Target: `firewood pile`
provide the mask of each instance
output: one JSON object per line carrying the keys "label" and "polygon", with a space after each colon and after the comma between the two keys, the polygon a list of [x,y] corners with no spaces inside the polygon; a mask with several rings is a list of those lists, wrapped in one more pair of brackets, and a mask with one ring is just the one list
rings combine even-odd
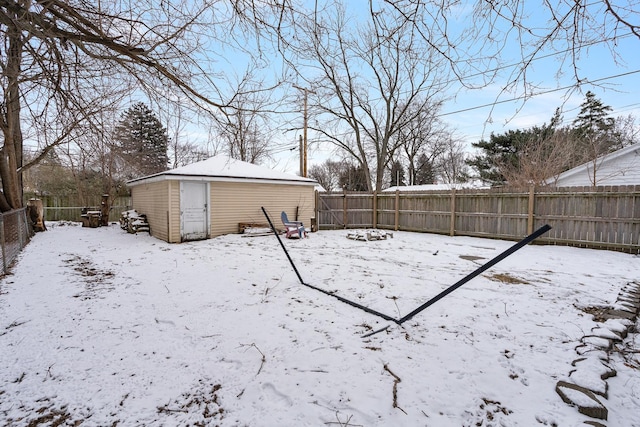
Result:
{"label": "firewood pile", "polygon": [[142,231],[150,232],[150,228],[145,214],[141,214],[134,210],[129,210],[121,213],[120,222],[121,228],[129,233],[135,234]]}
{"label": "firewood pile", "polygon": [[388,231],[376,230],[369,230],[367,231],[357,230],[348,233],[346,237],[352,240],[367,241],[386,240],[388,237],[393,238],[393,233]]}

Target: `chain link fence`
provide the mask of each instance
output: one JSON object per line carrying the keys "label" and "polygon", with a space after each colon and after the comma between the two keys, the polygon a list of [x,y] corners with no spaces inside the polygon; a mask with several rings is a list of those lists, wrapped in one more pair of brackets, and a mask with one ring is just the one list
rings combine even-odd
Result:
{"label": "chain link fence", "polygon": [[2,274],[7,274],[12,263],[29,241],[31,235],[31,231],[27,221],[26,208],[23,208],[0,214],[0,243],[2,251]]}

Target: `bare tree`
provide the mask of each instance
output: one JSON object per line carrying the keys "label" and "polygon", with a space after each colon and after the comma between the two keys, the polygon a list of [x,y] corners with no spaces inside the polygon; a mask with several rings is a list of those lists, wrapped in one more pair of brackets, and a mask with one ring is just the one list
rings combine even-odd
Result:
{"label": "bare tree", "polygon": [[[604,84],[593,79],[588,68],[580,67],[580,60],[594,47],[601,46],[612,55],[607,60],[621,64],[625,64],[625,58],[621,56],[618,45],[626,39],[640,40],[640,0],[624,0],[613,2],[609,0],[572,0],[528,2],[521,0],[488,1],[480,0],[463,4],[454,0],[445,0],[434,3],[420,0],[381,0],[387,7],[392,8],[407,22],[415,27],[415,32],[438,53],[442,60],[447,61],[451,70],[464,88],[481,88],[499,80],[502,88],[501,95],[508,94],[511,99],[514,93],[524,102],[541,89],[541,83],[531,78],[531,69],[537,62],[552,55],[557,66],[556,73],[557,77],[569,75],[574,83],[565,89],[570,92],[584,84]],[[465,27],[451,23],[469,22]],[[514,58],[511,52],[518,52]],[[509,50],[510,55],[502,55]]]}
{"label": "bare tree", "polygon": [[210,153],[199,144],[189,141],[184,142],[172,142],[171,153],[171,159],[173,168],[179,167],[204,160],[210,157]]}
{"label": "bare tree", "polygon": [[452,132],[447,137],[443,139],[443,150],[441,154],[437,156],[434,162],[437,175],[447,184],[453,184],[467,181],[468,177],[468,166],[465,161],[466,159],[466,153],[463,142],[454,137]]}
{"label": "bare tree", "polygon": [[[64,159],[56,151],[52,151],[35,166],[27,170],[23,176],[24,180],[25,191],[35,196],[55,196],[61,199],[65,199],[74,196],[79,196],[79,192],[77,188],[77,182]],[[25,153],[25,162],[30,161],[31,153],[28,149]]]}
{"label": "bare tree", "polygon": [[543,186],[553,184],[552,180],[569,168],[578,145],[569,128],[561,128],[550,131],[534,134],[530,133],[527,139],[520,148],[517,154],[519,160],[515,163],[506,162],[500,165],[501,172],[509,186],[517,188],[527,188],[532,185],[537,186]]}
{"label": "bare tree", "polygon": [[169,136],[168,150],[169,164],[170,168],[176,168],[207,159],[210,155],[208,147],[198,139],[203,139],[199,133],[198,119],[207,123],[217,120],[216,118],[204,117],[192,108],[177,100],[165,100],[165,105],[158,105],[158,110],[164,121],[167,125],[167,129]]}
{"label": "bare tree", "polygon": [[[551,56],[560,64],[557,69],[558,79],[569,74],[574,83],[565,89],[568,93],[578,89],[586,82],[590,84],[605,84],[590,79],[589,69],[579,65],[587,50],[599,46],[609,47],[613,61],[624,63],[617,46],[627,39],[640,39],[640,0],[624,0],[615,4],[607,0],[526,3],[522,0],[508,0],[501,2],[479,1],[463,5],[456,1],[428,2],[417,0],[368,0],[369,15],[393,17],[394,25],[374,25],[380,21],[366,17],[375,24],[370,27],[378,30],[375,34],[393,38],[402,31],[413,36],[412,43],[431,53],[428,60],[437,63],[444,62],[457,81],[465,88],[481,88],[500,80],[502,90],[496,101],[504,95],[525,101],[542,90],[550,89],[530,77],[532,65]],[[339,108],[332,107],[336,117],[345,122],[350,130],[332,128],[334,142],[374,174],[378,185],[380,155],[393,151],[393,145],[385,145],[384,133],[369,133],[357,118],[367,116],[357,111],[360,103],[374,99],[388,100],[393,97],[375,96],[348,96],[343,94],[354,93],[363,94],[367,85],[381,88],[388,93],[392,93],[375,78],[366,79],[370,63],[364,61],[355,66],[357,39],[349,37],[349,29],[357,26],[357,21],[349,21],[340,11],[333,15],[333,20],[325,17],[326,8],[313,14],[313,32],[306,30],[315,45],[307,50],[322,58],[319,62],[321,70],[333,84],[333,94],[341,94]],[[372,40],[360,27],[353,30],[362,40]],[[521,55],[517,57],[502,55],[515,46]],[[387,60],[384,65],[379,64],[379,70],[394,69],[393,62]],[[328,104],[327,98],[318,97],[317,105]],[[389,130],[393,127],[380,125],[378,129]],[[371,48],[367,52],[374,56],[377,49]],[[318,84],[318,80],[307,78],[307,82]],[[452,25],[467,21],[470,25]],[[379,42],[374,47],[385,46],[384,42]],[[335,9],[331,3],[327,8]]]}
{"label": "bare tree", "polygon": [[620,116],[615,118],[614,129],[613,135],[619,139],[618,145],[622,147],[638,143],[640,142],[640,123],[638,123],[638,118],[632,115],[625,116]]}
{"label": "bare tree", "polygon": [[[0,126],[3,138],[0,154],[0,176],[4,190],[0,195],[0,211],[22,206],[21,172],[37,162],[56,146],[69,142],[72,134],[78,126],[92,120],[97,124],[100,109],[106,96],[104,78],[110,78],[108,87],[123,84],[145,91],[149,96],[165,96],[169,92],[182,102],[190,102],[195,106],[212,114],[224,113],[229,109],[228,100],[223,99],[216,80],[219,76],[211,71],[214,52],[209,48],[212,41],[219,41],[224,47],[240,42],[235,36],[241,34],[241,26],[275,30],[284,23],[284,11],[290,7],[271,0],[237,0],[228,5],[217,0],[164,2],[141,0],[134,2],[110,0],[54,0],[46,1],[8,0],[0,3],[0,84],[2,88],[2,99],[0,103]],[[39,150],[30,164],[24,164],[22,152],[24,138],[38,138]],[[23,129],[29,129],[33,132],[24,136]]]}
{"label": "bare tree", "polygon": [[[416,120],[422,110],[416,106],[435,103],[436,95],[442,87],[439,71],[440,64],[435,61],[432,53],[423,43],[419,43],[411,25],[391,10],[384,14],[370,6],[364,21],[350,21],[342,4],[336,1],[330,9],[330,14],[318,14],[303,24],[304,35],[296,51],[318,77],[306,77],[306,85],[312,89],[310,107],[323,119],[323,123],[311,127],[349,155],[366,174],[369,190],[381,190],[384,182],[384,174],[400,144],[397,135],[403,125]],[[298,68],[302,73],[306,68]]]}
{"label": "bare tree", "polygon": [[[113,99],[106,98],[92,120],[84,120],[71,131],[64,141],[54,145],[47,145],[47,134],[39,135],[40,148],[33,153],[41,157],[40,162],[31,157],[25,157],[23,175],[28,178],[32,170],[38,178],[35,187],[30,188],[25,184],[25,191],[58,196],[73,196],[68,203],[85,206],[100,195],[107,194],[111,197],[124,191],[124,176],[121,172],[117,156],[114,155],[112,133],[115,122],[117,103],[120,98],[113,92]],[[51,182],[59,180],[63,183],[68,183],[70,178],[75,184],[71,195],[66,188]],[[48,171],[55,171],[56,176],[51,180]],[[57,169],[66,169],[64,174]],[[48,150],[41,150],[44,146]]]}
{"label": "bare tree", "polygon": [[309,177],[317,181],[322,188],[327,191],[332,191],[335,187],[333,183],[333,178],[325,164],[311,166],[308,173]]}
{"label": "bare tree", "polygon": [[207,158],[205,150],[197,146],[198,145],[189,141],[187,130],[188,122],[186,118],[186,106],[179,102],[166,100],[166,105],[159,106],[161,120],[166,124],[168,136],[168,148],[169,168],[175,168],[184,166],[195,161],[203,160]]}
{"label": "bare tree", "polygon": [[443,122],[437,118],[437,112],[440,106],[440,103],[433,105],[417,103],[412,109],[417,109],[416,113],[408,115],[411,120],[401,126],[396,137],[399,145],[406,156],[408,177],[408,185],[415,185],[419,171],[421,163],[427,162],[432,167],[435,163],[436,159],[443,155],[448,145],[450,134]]}
{"label": "bare tree", "polygon": [[[396,134],[408,122],[417,99],[438,102],[434,94],[447,88],[440,73],[444,66],[466,87],[481,87],[501,79],[505,91],[520,91],[524,100],[539,87],[527,75],[533,63],[553,52],[561,64],[558,73],[571,72],[577,87],[589,77],[577,64],[587,48],[602,43],[608,44],[614,61],[621,60],[615,45],[625,38],[640,39],[640,0],[623,0],[614,4],[609,0],[526,3],[522,0],[488,2],[479,0],[470,8],[462,8],[458,1],[426,2],[422,0],[368,0],[363,20],[350,22],[341,9],[343,2],[310,2],[311,9],[290,0],[218,0],[157,2],[153,0],[36,0],[6,0],[0,3],[0,85],[3,93],[0,102],[0,177],[2,184],[0,207],[2,211],[22,206],[21,173],[42,159],[57,146],[75,141],[88,121],[98,126],[107,88],[120,86],[143,91],[150,98],[170,98],[224,119],[233,133],[257,134],[261,126],[246,126],[247,115],[235,114],[234,97],[225,95],[219,84],[225,81],[211,56],[226,57],[232,45],[236,52],[249,53],[257,63],[270,64],[273,58],[266,46],[273,42],[299,72],[300,81],[315,91],[312,108],[330,118],[314,128],[348,153],[368,176],[369,187],[379,189],[390,160],[398,148]],[[501,60],[501,53],[513,43],[517,44],[522,56],[510,64]],[[24,140],[39,147],[27,164],[23,156]],[[451,24],[468,18],[472,24],[465,28]],[[254,142],[267,140],[253,136]],[[257,109],[245,108],[250,115]]]}
{"label": "bare tree", "polygon": [[271,101],[273,89],[281,83],[277,82],[272,86],[267,86],[264,81],[257,79],[256,75],[260,70],[254,67],[250,67],[236,85],[230,84],[232,88],[229,104],[233,110],[213,123],[221,142],[221,148],[229,157],[251,163],[259,164],[270,157],[270,145],[276,128],[272,121],[272,113],[277,109],[278,101]]}
{"label": "bare tree", "polygon": [[558,68],[558,74],[571,73],[576,87],[580,86],[589,77],[586,70],[579,69],[579,60],[589,49],[598,44],[608,45],[613,61],[619,62],[624,60],[617,52],[616,46],[621,40],[630,36],[640,40],[640,2],[636,0],[624,0],[613,3],[609,0],[583,1],[568,0],[557,2],[545,1],[525,4],[524,0],[508,0],[501,3],[478,1],[475,8],[475,31],[471,32],[477,37],[484,35],[491,43],[491,49],[500,54],[508,39],[514,40],[517,45],[521,47],[521,57],[517,66],[513,67],[505,91],[517,86],[522,88],[524,96],[533,94],[538,87],[529,77],[529,70],[535,62],[549,53],[555,53],[556,62],[565,65]]}
{"label": "bare tree", "polygon": [[309,170],[309,177],[313,178],[328,192],[340,189],[340,180],[341,176],[346,175],[350,165],[344,161],[339,161],[327,160],[321,164],[312,166]]}

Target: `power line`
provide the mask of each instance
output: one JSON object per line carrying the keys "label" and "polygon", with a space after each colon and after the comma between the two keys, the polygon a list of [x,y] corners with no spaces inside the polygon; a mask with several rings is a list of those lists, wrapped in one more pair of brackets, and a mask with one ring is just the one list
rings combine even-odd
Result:
{"label": "power line", "polygon": [[[600,44],[617,40],[621,40],[635,35],[630,32],[618,37],[612,37],[595,41],[574,47],[570,47],[564,50],[554,52],[544,55],[534,57],[529,61],[523,60],[491,69],[475,73],[464,77],[466,78],[470,78],[482,76],[503,70],[523,65],[526,61],[530,65],[535,61],[550,58],[559,55],[582,49]],[[444,82],[443,84],[446,85],[461,80],[457,78],[455,78]],[[466,61],[454,61],[455,64]]]}
{"label": "power line", "polygon": [[[537,61],[545,59],[590,47],[600,44],[625,39],[636,35],[630,32],[629,33],[618,36],[603,39],[558,51],[553,52],[548,54],[534,57],[529,60],[523,60],[509,64],[478,72],[465,76],[462,80],[467,80],[476,77],[483,76],[507,69],[517,67],[525,64],[525,62],[530,65]],[[461,81],[461,78],[452,78],[438,85],[446,86],[457,81]],[[381,97],[369,98],[373,101],[378,101],[382,99]],[[452,61],[453,64],[457,64],[466,62],[468,61]],[[592,82],[596,82],[600,80],[595,80]],[[545,92],[541,94],[548,93],[549,92]]]}
{"label": "power line", "polygon": [[[491,103],[466,108],[438,114],[436,117],[441,117],[484,108],[490,107],[501,104],[523,100],[526,100],[538,96],[561,91],[565,91],[576,87],[576,84],[572,84],[564,87],[543,91],[535,93],[522,95],[518,97],[510,99],[498,101],[495,101]],[[586,84],[593,84],[604,81],[627,76],[633,74],[640,73],[640,70],[635,70],[629,72],[597,79],[577,83],[578,86]]]}
{"label": "power line", "polygon": [[[494,106],[496,105],[509,103],[532,98],[538,96],[561,91],[565,91],[577,86],[574,84],[555,89],[551,89],[527,95],[523,95],[515,98],[474,106],[458,110],[442,113],[435,115],[436,118],[447,116]],[[628,72],[600,78],[593,80],[580,82],[579,85],[593,84],[604,81],[627,76],[633,74],[640,73],[640,69]],[[342,137],[352,135],[353,131],[344,131],[346,132],[333,134],[336,137]],[[631,104],[620,108],[628,108],[638,104]]]}

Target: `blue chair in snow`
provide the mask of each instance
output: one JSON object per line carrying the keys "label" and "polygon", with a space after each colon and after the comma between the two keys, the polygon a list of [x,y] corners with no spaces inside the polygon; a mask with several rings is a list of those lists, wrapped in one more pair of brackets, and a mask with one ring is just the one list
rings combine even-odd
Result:
{"label": "blue chair in snow", "polygon": [[286,231],[286,237],[289,238],[295,237],[302,238],[307,236],[306,229],[301,221],[290,221],[287,216],[286,212],[282,211],[281,215],[281,219]]}

